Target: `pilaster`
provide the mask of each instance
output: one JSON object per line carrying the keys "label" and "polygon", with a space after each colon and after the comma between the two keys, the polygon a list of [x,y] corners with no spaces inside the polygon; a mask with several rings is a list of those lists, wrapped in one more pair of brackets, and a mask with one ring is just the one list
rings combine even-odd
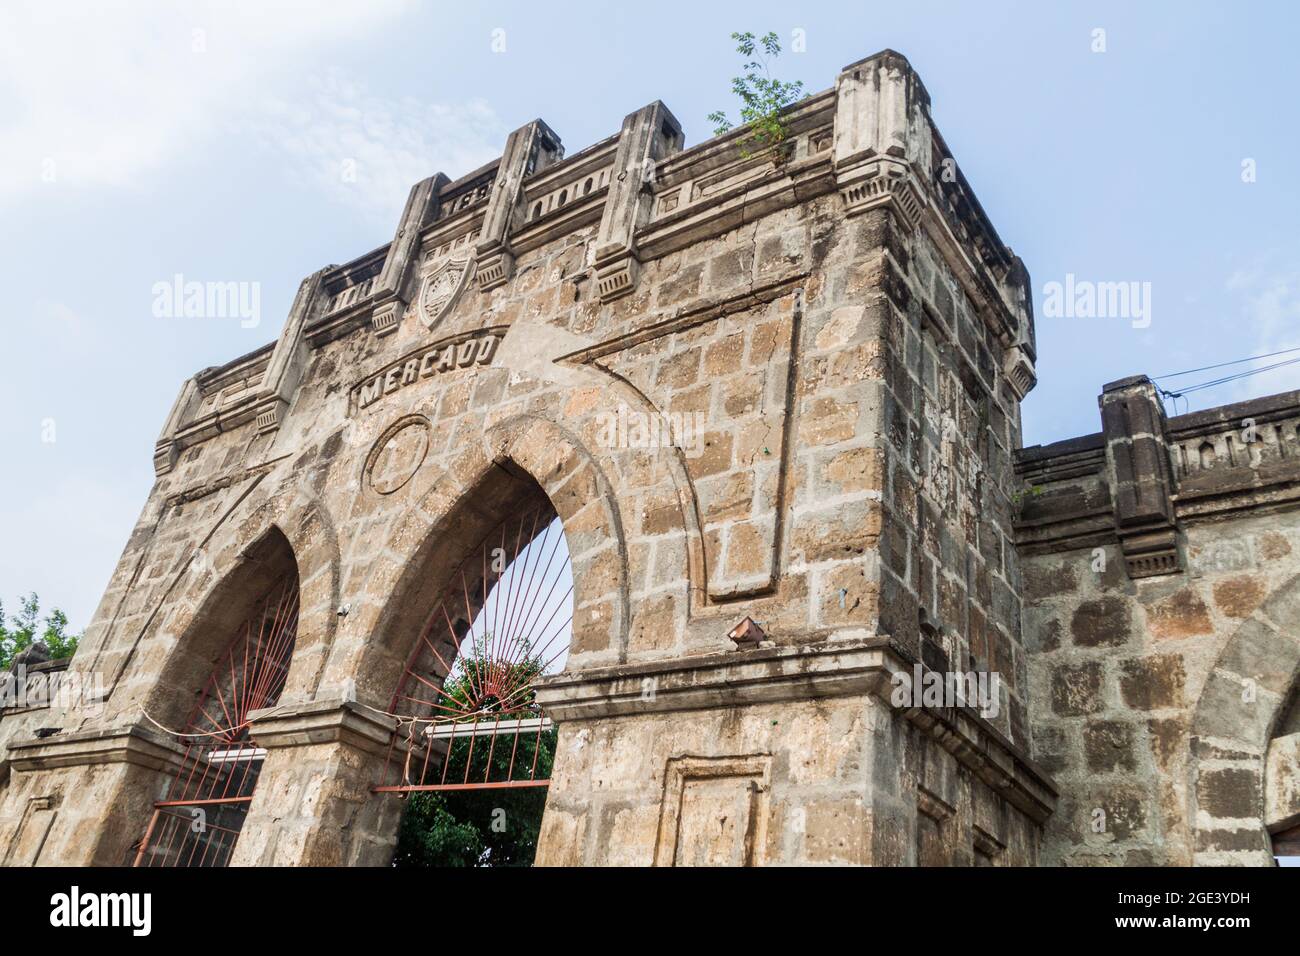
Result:
{"label": "pilaster", "polygon": [[928,93],[906,59],[893,51],[887,50],[843,68],[836,81],[836,110],[834,144],[834,163],[837,185],[845,201],[848,217],[882,205],[892,206],[911,230],[918,224],[925,201],[920,183],[929,177],[931,160]]}
{"label": "pilaster", "polygon": [[1110,475],[1115,528],[1131,579],[1173,573],[1181,570],[1173,497],[1176,489],[1170,461],[1166,417],[1153,383],[1145,376],[1135,376],[1107,384],[1099,398],[1107,464]]}
{"label": "pilaster", "polygon": [[251,713],[250,736],[268,753],[230,865],[386,865],[390,861],[402,805],[398,799],[370,792],[380,775],[396,721],[351,701],[331,700],[279,706]]}
{"label": "pilaster", "polygon": [[509,236],[520,212],[524,180],[530,175],[545,168],[563,157],[563,148],[558,136],[541,120],[537,119],[510,134],[492,189],[480,234],[475,249],[477,260],[477,278],[481,290],[487,292],[505,283],[513,275],[514,255],[509,243]]}
{"label": "pilaster", "polygon": [[190,413],[199,394],[197,383],[195,377],[190,377],[183,385],[171,410],[155,447],[154,462],[156,476],[161,477],[173,469],[178,459],[180,450],[175,438],[177,432]]}
{"label": "pilaster", "polygon": [[653,196],[652,187],[655,165],[663,157],[682,148],[683,134],[679,123],[662,102],[655,102],[624,117],[608,195],[604,208],[595,249],[595,266],[598,293],[602,301],[607,302],[629,293],[635,286],[639,262],[635,238],[636,232],[648,219]]}
{"label": "pilaster", "polygon": [[413,286],[418,268],[420,233],[424,226],[436,219],[439,211],[439,192],[450,180],[442,172],[425,179],[412,187],[376,286],[371,322],[375,334],[380,335],[395,331],[414,292]]}
{"label": "pilaster", "polygon": [[263,433],[277,430],[292,400],[307,363],[308,351],[305,334],[306,327],[323,306],[326,299],[323,288],[323,279],[328,269],[322,269],[303,280],[296,295],[287,320],[273,352],[260,386],[256,417],[256,428]]}

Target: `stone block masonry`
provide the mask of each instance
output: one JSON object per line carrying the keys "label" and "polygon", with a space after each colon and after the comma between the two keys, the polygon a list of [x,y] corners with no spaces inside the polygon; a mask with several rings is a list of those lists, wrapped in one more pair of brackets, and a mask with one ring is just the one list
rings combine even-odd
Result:
{"label": "stone block masonry", "polygon": [[[397,724],[386,712],[440,590],[503,516],[544,497],[560,520],[572,566],[572,642],[561,671],[539,681],[536,701],[559,728],[537,862],[593,865],[994,864],[1267,861],[1269,834],[1295,815],[1295,717],[1278,718],[1293,691],[1293,606],[1295,396],[1257,410],[1264,446],[1238,445],[1231,414],[1166,421],[1140,380],[1105,390],[1102,436],[1020,451],[1020,403],[1035,383],[1036,349],[1028,272],[991,225],[934,124],[928,91],[903,57],[889,50],[847,66],[829,87],[783,113],[792,149],[780,160],[743,154],[741,130],[686,148],[680,124],[658,101],[629,114],[613,136],[567,156],[558,134],[538,119],[511,133],[500,158],[455,180],[438,172],[413,186],[392,243],[304,279],[277,341],[184,383],[153,452],[157,480],[68,674],[100,676],[100,707],[0,714],[0,860],[9,865],[130,863],[182,754],[175,736],[225,645],[235,610],[258,598],[274,553],[297,566],[297,633],[282,694],[249,717],[262,768],[229,854],[231,864],[387,865],[393,852],[401,803],[376,789]],[[896,700],[899,680],[922,668],[998,688],[992,706]],[[1258,707],[1225,706],[1251,681]],[[746,617],[756,637],[739,646],[727,636]],[[1090,570],[1094,547],[1111,557],[1103,572]],[[1088,830],[1098,807],[1107,829]]]}
{"label": "stone block masonry", "polygon": [[1103,433],[1018,452],[1016,470],[1024,491],[1016,529],[1024,583],[1023,629],[1028,650],[1033,751],[1061,788],[1062,800],[1048,827],[1044,855],[1047,862],[1095,865],[1270,864],[1275,842],[1300,823],[1297,684],[1300,662],[1300,524],[1296,507],[1300,492],[1300,393],[1292,392],[1167,419],[1148,379],[1138,376],[1104,386],[1100,399]]}

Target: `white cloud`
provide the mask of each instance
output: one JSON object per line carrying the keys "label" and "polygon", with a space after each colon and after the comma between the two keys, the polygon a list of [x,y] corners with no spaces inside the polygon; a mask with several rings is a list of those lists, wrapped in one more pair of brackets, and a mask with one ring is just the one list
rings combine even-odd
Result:
{"label": "white cloud", "polygon": [[39,297],[34,304],[33,318],[40,328],[53,340],[62,343],[84,343],[95,335],[95,327],[64,302]]}
{"label": "white cloud", "polygon": [[325,51],[386,29],[413,6],[410,0],[374,0],[348,4],[307,0],[279,0],[275,3],[209,1],[182,5],[138,0],[80,3],[21,0],[0,6],[0,204],[20,199],[55,183],[77,187],[149,188],[150,173],[202,144],[236,114],[262,101],[263,92],[312,68]]}
{"label": "white cloud", "polygon": [[[1227,280],[1226,289],[1240,300],[1230,329],[1225,329],[1224,341],[1232,343],[1230,359],[1251,355],[1262,355],[1300,347],[1300,269],[1286,268],[1278,270],[1257,267],[1235,272]],[[1225,385],[1223,402],[1234,401],[1300,388],[1300,362],[1257,374]],[[1299,357],[1299,352],[1214,371],[1219,376],[1254,367],[1264,367]]]}
{"label": "white cloud", "polygon": [[458,106],[425,103],[410,97],[395,99],[373,96],[335,71],[315,79],[313,100],[306,105],[278,100],[266,102],[262,115],[252,120],[263,143],[289,161],[294,176],[323,191],[330,200],[350,206],[390,228],[397,219],[412,184],[441,170],[453,179],[480,166],[500,154],[508,131],[488,104],[477,100]]}

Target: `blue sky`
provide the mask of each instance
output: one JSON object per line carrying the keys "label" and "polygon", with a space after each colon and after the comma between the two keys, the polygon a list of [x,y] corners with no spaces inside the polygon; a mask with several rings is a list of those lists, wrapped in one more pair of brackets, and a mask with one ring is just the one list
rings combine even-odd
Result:
{"label": "blue sky", "polygon": [[[152,484],[152,445],[183,379],[275,338],[300,279],[323,264],[347,260],[390,239],[409,184],[439,169],[454,177],[497,155],[508,131],[537,116],[546,120],[572,152],[616,131],[624,114],[657,98],[669,104],[694,144],[709,135],[708,112],[731,103],[732,29],[804,31],[807,51],[782,57],[779,73],[814,90],[830,87],[841,66],[887,46],[906,54],[928,85],[938,125],[1001,235],[1028,264],[1041,313],[1044,284],[1066,279],[1151,282],[1151,324],[1140,330],[1124,319],[1038,318],[1039,385],[1024,406],[1027,445],[1098,430],[1096,398],[1102,383],[1136,372],[1159,374],[1300,345],[1300,270],[1296,37],[1300,16],[1290,4],[797,3],[441,4],[371,0],[364,3],[6,3],[0,11],[0,245],[5,294],[0,311],[0,439],[10,458],[0,477],[0,596],[12,611],[18,593],[34,590],[85,627]],[[233,319],[156,318],[151,289],[179,273],[188,280],[259,282],[261,317],[252,329]],[[1191,409],[1298,386],[1295,366],[1195,395]],[[1242,182],[1242,161],[1254,160],[1255,182]],[[1105,52],[1093,52],[1096,29],[1105,30]]]}

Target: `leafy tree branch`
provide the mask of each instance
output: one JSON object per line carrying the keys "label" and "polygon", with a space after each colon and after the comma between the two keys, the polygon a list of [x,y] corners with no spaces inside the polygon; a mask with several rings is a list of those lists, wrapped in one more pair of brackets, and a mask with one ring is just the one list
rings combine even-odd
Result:
{"label": "leafy tree branch", "polygon": [[11,666],[15,657],[35,643],[43,643],[54,661],[69,658],[75,653],[81,636],[67,633],[68,621],[65,613],[55,607],[41,622],[39,599],[34,592],[19,599],[19,611],[7,618],[0,602],[0,671],[7,671]]}
{"label": "leafy tree branch", "polygon": [[[741,102],[739,120],[750,132],[741,145],[741,153],[744,158],[770,153],[773,163],[780,166],[787,157],[788,129],[781,117],[782,110],[802,97],[803,81],[786,82],[772,76],[770,65],[781,53],[781,47],[775,31],[758,38],[751,32],[731,33],[731,38],[737,42],[737,52],[747,59],[742,66],[743,74],[733,78],[732,89]],[[708,114],[709,121],[715,124],[715,135],[722,135],[734,127],[724,110]]]}

